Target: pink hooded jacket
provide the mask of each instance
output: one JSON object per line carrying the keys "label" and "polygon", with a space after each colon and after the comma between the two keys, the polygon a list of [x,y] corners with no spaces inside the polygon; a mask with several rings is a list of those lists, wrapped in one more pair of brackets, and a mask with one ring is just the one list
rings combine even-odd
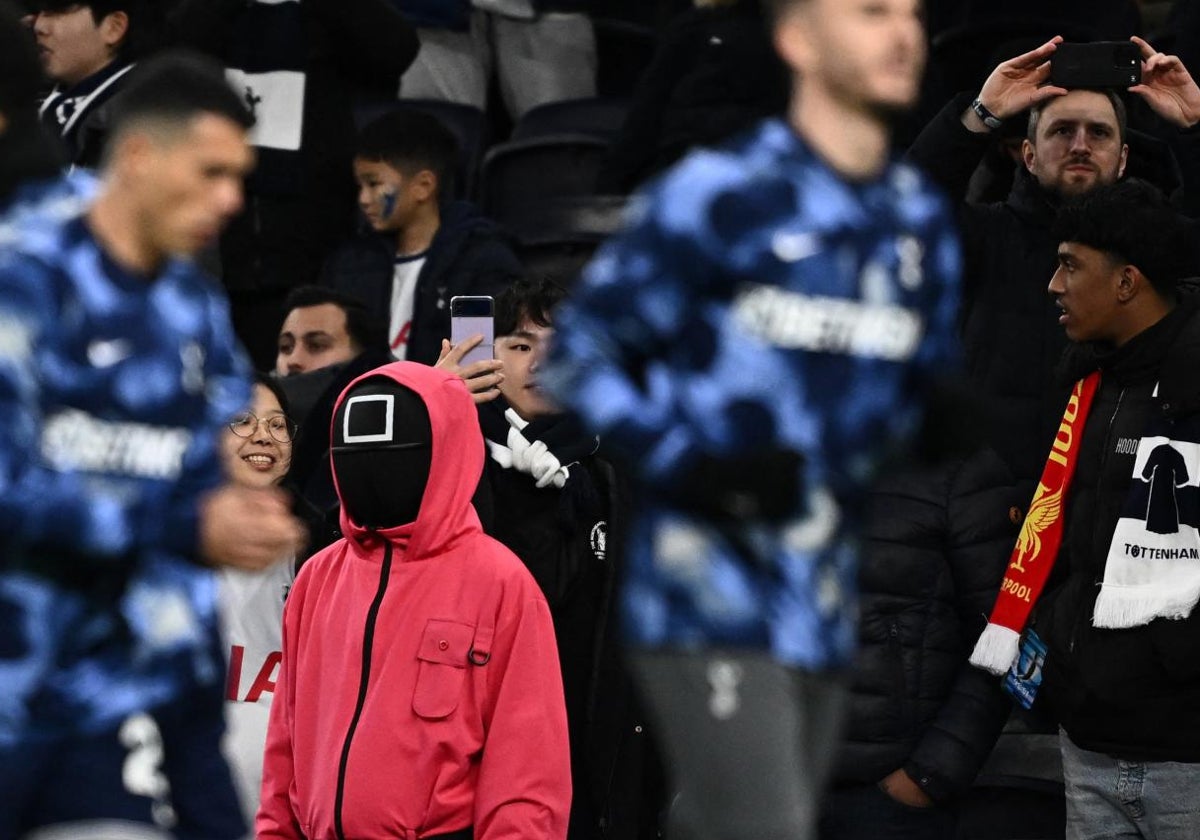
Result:
{"label": "pink hooded jacket", "polygon": [[318,840],[417,839],[473,827],[475,840],[565,838],[571,794],[567,726],[554,633],[547,604],[532,576],[508,549],[484,534],[470,501],[484,466],[484,446],[474,406],[459,378],[425,366],[401,361],[364,375],[386,375],[420,395],[429,412],[432,435],[430,475],[415,523],[371,533],[341,514],[344,538],[313,557],[303,567],[286,601],[281,664],[267,737],[257,837]]}

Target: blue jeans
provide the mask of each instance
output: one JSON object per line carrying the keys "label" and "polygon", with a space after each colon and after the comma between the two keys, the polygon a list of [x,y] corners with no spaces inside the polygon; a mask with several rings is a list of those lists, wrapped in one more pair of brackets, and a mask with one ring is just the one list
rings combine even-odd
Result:
{"label": "blue jeans", "polygon": [[1081,749],[1072,742],[1065,732],[1059,731],[1066,790],[1067,840],[1196,840],[1200,833],[1200,764],[1172,762],[1135,762]]}

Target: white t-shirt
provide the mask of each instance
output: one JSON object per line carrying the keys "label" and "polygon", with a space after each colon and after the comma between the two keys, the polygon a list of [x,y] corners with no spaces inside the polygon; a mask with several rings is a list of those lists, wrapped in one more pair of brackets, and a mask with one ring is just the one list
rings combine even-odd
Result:
{"label": "white t-shirt", "polygon": [[416,255],[397,257],[394,264],[389,325],[389,342],[392,356],[397,360],[406,360],[414,312],[415,295],[418,278],[426,260],[427,251]]}
{"label": "white t-shirt", "polygon": [[226,732],[221,748],[230,765],[248,823],[252,826],[259,804],[265,743],[270,709],[281,660],[283,601],[295,577],[295,560],[288,557],[259,572],[223,568],[219,573],[219,604],[222,630],[228,661],[226,688]]}

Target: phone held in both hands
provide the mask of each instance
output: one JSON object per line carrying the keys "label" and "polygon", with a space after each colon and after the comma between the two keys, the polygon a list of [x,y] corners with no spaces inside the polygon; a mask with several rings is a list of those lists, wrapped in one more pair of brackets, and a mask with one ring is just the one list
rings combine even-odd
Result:
{"label": "phone held in both hands", "polygon": [[451,345],[456,345],[476,335],[483,335],[483,341],[467,353],[459,364],[464,367],[475,362],[494,358],[494,299],[490,296],[453,296],[450,301],[451,329]]}
{"label": "phone held in both hands", "polygon": [[1105,88],[1124,89],[1141,83],[1141,55],[1137,45],[1127,41],[1104,41],[1085,43],[1061,43],[1051,57],[1049,82],[1053,85],[1069,89],[1084,88]]}

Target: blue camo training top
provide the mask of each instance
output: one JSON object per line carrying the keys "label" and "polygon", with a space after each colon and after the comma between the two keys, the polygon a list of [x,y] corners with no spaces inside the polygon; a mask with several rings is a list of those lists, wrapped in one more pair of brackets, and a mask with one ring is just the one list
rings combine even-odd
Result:
{"label": "blue camo training top", "polygon": [[213,574],[196,562],[198,499],[222,481],[218,434],[230,417],[250,402],[250,367],[232,334],[226,304],[215,284],[189,262],[173,259],[153,278],[134,276],[113,263],[100,249],[81,219],[92,184],[74,179],[41,186],[18,197],[0,222],[0,745],[23,739],[108,728],[130,714],[172,700],[199,683],[213,684],[224,676],[216,634]]}
{"label": "blue camo training top", "polygon": [[[771,119],[721,150],[693,153],[633,200],[625,230],[601,247],[572,296],[555,315],[556,340],[540,382],[634,463],[641,493],[630,539],[622,612],[628,639],[638,646],[691,648],[727,645],[770,650],[779,661],[811,669],[846,665],[855,637],[856,536],[867,483],[882,457],[916,429],[924,383],[957,363],[954,323],[958,306],[960,255],[947,203],[918,171],[896,162],[870,183],[848,183],[819,159],[785,122]],[[657,502],[655,490],[670,487],[696,452],[728,457],[765,447],[790,448],[804,455],[805,509],[782,528],[748,520],[722,529]]]}

